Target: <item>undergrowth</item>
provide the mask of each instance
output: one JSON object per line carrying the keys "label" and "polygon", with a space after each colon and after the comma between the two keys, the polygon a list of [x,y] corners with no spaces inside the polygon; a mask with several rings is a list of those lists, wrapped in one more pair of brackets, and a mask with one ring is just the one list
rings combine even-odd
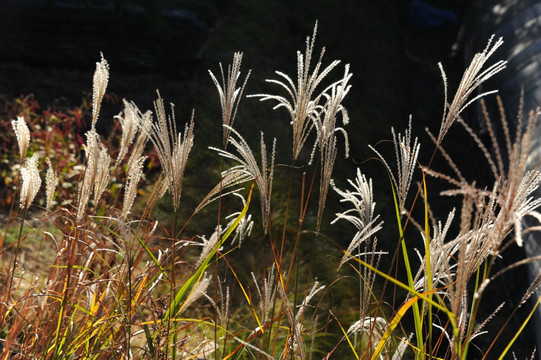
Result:
{"label": "undergrowth", "polygon": [[[350,89],[351,71],[337,60],[324,65],[324,50],[315,53],[316,27],[303,52],[297,52],[297,74],[291,76],[279,71],[267,83],[278,92],[248,95],[273,104],[291,126],[291,158],[276,159],[277,139],[239,133],[234,122],[251,73],[241,74],[242,53],[234,53],[232,65],[208,72],[218,92],[222,115],[222,144],[209,144],[214,155],[221,157],[221,175],[205,194],[189,194],[200,199],[191,216],[183,217],[183,180],[194,142],[197,119],[193,112],[178,130],[174,105],[166,105],[159,92],[153,112],[140,110],[133,102],[123,100],[123,112],[113,119],[98,119],[109,79],[109,66],[103,56],[96,66],[91,102],[63,117],[55,112],[38,115],[33,99],[27,97],[4,131],[4,179],[3,208],[11,206],[0,241],[0,359],[164,359],[317,358],[398,359],[403,358],[466,359],[490,319],[477,316],[486,290],[502,272],[494,274],[493,265],[509,246],[521,246],[525,216],[540,217],[536,210],[541,201],[533,196],[541,180],[541,172],[528,160],[538,109],[525,115],[521,108],[516,134],[505,131],[504,152],[500,151],[489,115],[485,112],[493,150],[487,149],[461,117],[464,108],[488,93],[478,94],[477,87],[505,67],[505,61],[486,64],[503,41],[492,39],[467,68],[454,97],[448,101],[446,77],[442,67],[445,101],[439,133],[431,137],[432,158],[442,155],[454,172],[451,176],[418,161],[421,143],[412,136],[412,120],[403,132],[391,131],[395,158],[390,161],[384,143],[371,148],[382,166],[381,181],[388,182],[393,209],[377,209],[371,180],[361,170],[341,188],[332,180],[336,156],[348,156],[348,113],[343,102]],[[480,188],[465,178],[444,148],[447,131],[458,123],[469,132],[487,160],[494,179],[493,187]],[[338,249],[334,241],[325,241],[325,254],[309,258],[305,255],[324,239],[332,239],[332,227],[321,227],[329,191],[335,191],[345,208],[334,216],[333,226],[350,226],[353,234],[346,249]],[[461,197],[461,207],[451,211],[444,221],[435,218],[429,203],[430,177],[443,178],[452,188],[441,194]],[[396,228],[396,250],[381,248],[376,235],[385,226]],[[215,231],[202,235],[190,224],[198,216],[215,217]],[[155,208],[166,202],[170,220],[164,225],[155,220]],[[514,336],[497,356],[505,357],[523,328],[512,329]],[[111,132],[99,135],[97,124],[104,121],[116,123]],[[395,214],[396,224],[383,224],[381,210]],[[521,305],[533,308],[528,301],[539,281],[525,292]],[[345,303],[354,292],[355,308],[339,309]],[[482,358],[494,358],[491,350],[498,334],[490,347],[481,350]],[[510,129],[501,110],[503,129]],[[256,151],[251,146],[253,136],[259,144]],[[382,263],[392,263],[391,268],[382,269]]]}

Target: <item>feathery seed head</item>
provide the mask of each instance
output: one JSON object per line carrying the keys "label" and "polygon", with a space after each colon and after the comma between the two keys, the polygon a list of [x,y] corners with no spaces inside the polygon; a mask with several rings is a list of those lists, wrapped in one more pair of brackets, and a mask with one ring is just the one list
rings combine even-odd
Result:
{"label": "feathery seed head", "polygon": [[[238,245],[240,249],[243,240],[250,235],[254,224],[251,214],[246,214],[241,220],[237,226],[235,230],[235,235],[231,242],[233,245],[238,239]],[[226,220],[230,220],[226,227],[227,228],[231,227],[236,220],[236,219],[240,214],[240,212],[236,212],[226,216]],[[242,195],[234,191],[233,194],[241,199],[244,208],[246,201]]]}
{"label": "feathery seed head", "polygon": [[46,159],[48,166],[46,177],[46,212],[49,212],[51,206],[55,191],[59,181],[55,171],[49,158]]}
{"label": "feathery seed head", "polygon": [[420,146],[416,137],[411,145],[411,117],[410,115],[409,125],[404,134],[405,135],[400,134],[396,135],[393,127],[392,130],[392,134],[398,170],[397,176],[394,175],[389,165],[381,154],[371,146],[370,147],[382,161],[392,179],[393,186],[395,187],[398,199],[398,204],[400,213],[403,214],[406,212],[405,203],[409,189],[411,185],[414,170],[417,164],[417,159],[419,154]]}
{"label": "feathery seed head", "polygon": [[[207,240],[205,236],[197,236],[201,239],[202,243],[201,245],[203,248],[197,262],[194,264],[197,269],[205,260],[218,243],[222,234],[222,227],[217,225],[216,229],[208,240]],[[219,248],[215,250],[220,250]]]}
{"label": "feathery seed head", "polygon": [[147,158],[145,155],[139,158],[129,170],[127,179],[126,181],[124,198],[121,217],[126,219],[129,214],[135,198],[137,194],[137,186],[139,182],[143,172],[143,165]]}
{"label": "feathery seed head", "polygon": [[[230,126],[229,128],[233,136],[229,137],[229,142],[235,148],[239,155],[235,155],[228,151],[212,147],[209,148],[218,152],[221,157],[232,159],[240,164],[231,168],[222,173],[223,178],[229,177],[232,172],[237,179],[255,180],[259,190],[264,229],[266,234],[270,229],[270,208],[271,199],[276,143],[274,138],[270,164],[267,163],[267,152],[262,131],[260,143],[261,149],[261,170],[249,146],[242,136]],[[249,173],[249,178],[243,175]]]}
{"label": "feathery seed head", "polygon": [[276,74],[280,76],[284,80],[267,80],[267,82],[276,84],[285,89],[289,97],[267,94],[260,94],[250,95],[253,97],[259,97],[261,101],[270,100],[274,100],[279,103],[273,109],[283,107],[289,112],[293,133],[293,160],[297,159],[314,125],[311,118],[318,115],[319,105],[324,92],[316,93],[316,89],[321,82],[341,61],[336,60],[322,70],[322,60],[325,48],[322,49],[319,59],[311,73],[310,65],[317,31],[317,24],[316,22],[312,38],[307,37],[306,42],[306,48],[304,56],[299,50],[297,53],[297,84],[295,84],[291,77],[282,72],[276,71]]}
{"label": "feathery seed head", "polygon": [[350,255],[355,255],[353,252],[364,242],[369,241],[377,231],[381,230],[383,222],[379,220],[379,215],[375,215],[375,203],[373,199],[373,188],[371,179],[367,179],[365,175],[361,173],[360,169],[357,169],[357,174],[354,181],[348,180],[353,190],[341,190],[331,183],[333,189],[343,198],[339,201],[350,203],[352,207],[344,212],[336,214],[336,218],[330,223],[333,224],[342,219],[347,221],[354,225],[357,231],[346,251],[347,253],[343,257],[339,265],[339,269],[350,257]]}
{"label": "feathery seed head", "polygon": [[441,72],[444,84],[444,110],[440,129],[437,140],[440,145],[448,130],[464,109],[474,101],[489,94],[497,92],[497,90],[489,91],[480,94],[469,100],[470,95],[484,82],[502,70],[506,67],[507,62],[501,60],[484,69],[483,68],[488,59],[504,42],[501,37],[492,45],[494,34],[489,40],[485,49],[480,53],[475,54],[470,64],[464,73],[452,103],[448,106],[447,99],[447,85],[446,76],[441,63],[438,64]]}
{"label": "feathery seed head", "polygon": [[79,189],[78,198],[77,215],[77,219],[81,220],[83,216],[89,201],[90,201],[90,197],[94,188],[98,171],[98,165],[100,158],[100,147],[102,147],[99,136],[93,127],[85,134],[87,139],[85,146],[84,146],[86,162],[86,167],[84,173],[84,177]]}
{"label": "feathery seed head", "polygon": [[100,148],[98,161],[96,169],[96,173],[94,185],[94,199],[93,197],[94,204],[97,204],[103,193],[107,188],[109,184],[110,176],[110,170],[109,168],[111,160],[110,156],[107,151],[107,148],[100,142]]}
{"label": "feathery seed head", "polygon": [[[223,125],[232,126],[234,121],[241,97],[251,72],[250,69],[241,87],[235,87],[240,76],[240,68],[243,56],[242,52],[235,52],[232,65],[228,65],[227,75],[226,79],[223,68],[221,63],[219,64],[222,82],[220,83],[212,72],[208,70],[209,74],[217,89],[219,96],[222,113],[222,121]],[[230,133],[229,127],[223,127],[223,145],[226,147]]]}
{"label": "feathery seed head", "polygon": [[92,121],[92,127],[94,128],[98,118],[99,112],[103,98],[105,94],[108,83],[109,75],[109,64],[104,58],[102,53],[100,53],[101,57],[101,61],[96,63],[96,69],[93,78],[93,88]]}
{"label": "feathery seed head", "polygon": [[[114,117],[119,120],[122,129],[121,146],[118,156],[116,160],[116,165],[120,162],[128,152],[128,148],[133,142],[140,129],[140,125],[144,118],[151,116],[149,110],[143,115],[135,104],[124,99],[123,101],[124,105],[124,110],[122,115],[120,114]],[[139,154],[136,159],[140,158]],[[146,139],[146,133],[144,137]]]}
{"label": "feathery seed head", "polygon": [[193,111],[190,122],[185,125],[184,134],[176,132],[176,127],[174,115],[174,105],[171,104],[172,116],[167,116],[163,100],[158,92],[158,98],[155,102],[155,107],[157,118],[157,123],[152,123],[151,119],[147,119],[141,123],[148,134],[156,149],[159,159],[168,182],[168,188],[173,200],[174,211],[177,212],[180,203],[182,184],[185,168],[189,154],[193,145],[194,115]]}
{"label": "feathery seed head", "polygon": [[19,148],[20,161],[22,162],[25,158],[28,147],[30,140],[30,132],[28,127],[23,117],[19,116],[16,120],[12,120],[12,126],[14,130],[18,144]]}
{"label": "feathery seed head", "polygon": [[22,182],[20,198],[20,209],[28,210],[39,190],[42,181],[39,174],[38,165],[38,158],[36,154],[33,154],[31,158],[27,158],[24,164],[21,168],[20,173],[21,171]]}
{"label": "feathery seed head", "polygon": [[329,86],[322,94],[326,101],[323,106],[317,106],[321,109],[312,119],[317,134],[317,138],[313,148],[310,163],[312,162],[317,148],[319,148],[321,157],[321,169],[320,190],[316,231],[319,232],[333,170],[335,160],[337,155],[336,144],[336,132],[340,132],[344,136],[345,142],[345,157],[347,158],[349,154],[349,146],[347,133],[344,128],[336,126],[338,116],[342,113],[342,121],[345,126],[349,121],[348,113],[342,103],[351,86],[347,84],[352,75],[349,71],[349,64],[346,65],[343,78]]}

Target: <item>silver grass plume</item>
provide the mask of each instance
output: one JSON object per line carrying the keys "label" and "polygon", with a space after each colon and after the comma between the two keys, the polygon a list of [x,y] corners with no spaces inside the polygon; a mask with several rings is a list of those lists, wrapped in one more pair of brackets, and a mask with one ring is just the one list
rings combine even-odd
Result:
{"label": "silver grass plume", "polygon": [[203,294],[206,298],[212,305],[216,311],[217,319],[219,323],[223,326],[227,326],[228,322],[230,319],[230,307],[231,301],[230,286],[224,286],[221,284],[226,282],[221,280],[219,276],[216,282],[218,286],[219,299],[219,306],[214,299],[207,294]]}
{"label": "silver grass plume", "polygon": [[92,127],[94,128],[98,118],[99,112],[101,107],[101,103],[105,94],[108,82],[109,76],[109,64],[104,58],[102,53],[100,53],[101,57],[101,61],[96,63],[96,69],[93,78],[92,119]]}
{"label": "silver grass plume", "polygon": [[401,215],[406,214],[405,204],[408,192],[411,185],[413,173],[416,166],[420,148],[417,137],[411,144],[411,117],[410,115],[409,125],[403,136],[399,133],[397,137],[393,127],[392,130],[392,134],[398,170],[396,177],[392,172],[390,167],[382,155],[371,146],[369,146],[378,156],[385,166],[392,180],[398,199],[398,204]]}
{"label": "silver grass plume", "polygon": [[[261,138],[260,142],[261,150],[261,170],[253,153],[244,138],[234,129],[229,127],[232,134],[229,139],[229,143],[235,148],[239,155],[236,155],[228,151],[212,147],[209,148],[218,152],[220,156],[234,160],[240,164],[225,171],[221,176],[225,178],[232,173],[244,179],[255,180],[259,190],[264,231],[266,235],[270,229],[270,219],[271,199],[276,143],[276,139],[274,139],[270,164],[268,164],[266,146],[264,141],[263,132],[261,132]],[[248,179],[245,174],[250,176]]]}
{"label": "silver grass plume", "polygon": [[[133,142],[137,133],[141,134],[140,125],[144,118],[150,119],[151,115],[150,110],[143,114],[133,102],[129,102],[123,98],[124,108],[123,113],[115,116],[120,122],[122,130],[121,141],[121,146],[115,163],[117,166],[127,153],[129,147]],[[139,154],[133,161],[138,161],[141,155]],[[134,151],[141,151],[143,150],[136,147]],[[146,139],[146,132],[144,137]]]}
{"label": "silver grass plume", "polygon": [[55,171],[49,158],[46,159],[48,166],[45,182],[46,184],[46,212],[49,212],[51,206],[55,191],[59,181]]}
{"label": "silver grass plume", "polygon": [[16,120],[12,120],[12,126],[14,130],[16,137],[18,143],[19,149],[20,162],[22,163],[26,156],[27,151],[30,140],[30,132],[28,127],[23,117],[19,116]]}
{"label": "silver grass plume", "polygon": [[140,124],[141,126],[136,139],[131,150],[126,169],[127,173],[132,168],[141,156],[142,156],[149,138],[148,133],[144,129],[141,124],[146,121],[150,121],[152,118],[152,113],[149,111],[144,114]]}
{"label": "silver grass plume", "polygon": [[[432,234],[430,239],[429,256],[425,255],[421,260],[421,264],[414,280],[414,287],[416,291],[423,292],[452,283],[456,266],[451,263],[458,249],[458,245],[456,242],[449,245],[452,242],[446,242],[447,235],[455,215],[455,208],[448,215],[447,219],[444,225],[439,221],[433,228]],[[428,278],[427,267],[428,258],[430,261],[430,279]],[[421,234],[423,242],[427,241],[423,230]],[[430,281],[431,286],[428,285]]]}
{"label": "silver grass plume", "polygon": [[[239,103],[243,92],[251,72],[251,70],[249,70],[242,86],[237,88],[237,82],[241,74],[240,69],[243,55],[242,52],[234,52],[232,65],[229,65],[227,69],[227,79],[225,76],[223,68],[221,63],[219,64],[221,76],[221,84],[210,70],[207,70],[217,89],[219,96],[220,103],[222,111],[222,121],[223,125],[232,126],[235,119]],[[223,142],[224,148],[227,144],[230,133],[230,129],[227,127],[223,127]]]}
{"label": "silver grass plume", "polygon": [[22,183],[20,197],[20,208],[26,211],[29,208],[38,192],[42,181],[39,174],[38,165],[38,158],[36,154],[33,154],[31,158],[27,158],[25,162],[20,171],[22,179]]}
{"label": "silver grass plume", "polygon": [[343,100],[350,90],[351,86],[348,83],[353,74],[349,72],[349,63],[345,67],[343,78],[334,83],[325,90],[322,95],[325,97],[326,101],[324,105],[320,107],[321,111],[312,119],[316,130],[317,138],[311,155],[310,164],[313,160],[315,151],[318,147],[322,153],[324,148],[329,148],[333,138],[336,132],[340,132],[344,136],[345,142],[345,157],[349,157],[349,145],[347,133],[343,127],[337,127],[336,125],[339,113],[342,115],[342,123],[345,127],[349,122],[349,116],[347,110],[342,104]]}
{"label": "silver grass plume", "polygon": [[[340,190],[332,183],[334,190],[342,197],[341,202],[348,203],[351,207],[343,213],[337,213],[335,219],[330,224],[334,224],[340,220],[345,220],[354,225],[357,231],[350,242],[345,254],[341,260],[338,269],[352,257],[359,258],[377,268],[381,257],[385,253],[377,251],[377,238],[373,235],[382,228],[383,221],[379,221],[379,214],[375,215],[375,203],[373,199],[373,189],[371,179],[367,179],[357,168],[357,175],[354,181],[348,180],[353,190]],[[376,274],[365,267],[359,265],[359,273],[362,280],[359,283],[359,316],[362,318],[370,314],[370,306],[372,301],[371,292],[376,280]]]}
{"label": "silver grass plume", "polygon": [[200,280],[195,286],[192,291],[188,295],[188,297],[182,305],[178,312],[175,316],[179,316],[182,313],[192,304],[200,298],[205,295],[211,279],[206,276]]}
{"label": "silver grass plume", "polygon": [[[305,352],[304,339],[300,335],[304,333],[304,326],[302,321],[305,314],[306,308],[315,295],[326,288],[326,285],[319,286],[319,282],[316,280],[311,288],[306,295],[306,292],[302,303],[297,307],[299,308],[295,316],[296,336],[291,338],[293,351],[300,352]],[[300,358],[303,359],[303,355],[300,354]]]}
{"label": "silver grass plume", "polygon": [[147,204],[144,211],[143,218],[149,216],[152,210],[160,199],[164,196],[168,188],[169,184],[167,179],[163,172],[162,172],[155,183],[152,192],[147,200]]}
{"label": "silver grass plume", "polygon": [[[240,221],[235,229],[235,233],[234,237],[231,241],[231,245],[238,241],[239,249],[241,246],[243,241],[246,237],[250,236],[253,228],[254,222],[251,214],[246,214]],[[236,220],[236,218],[241,214],[240,210],[239,212],[235,212],[225,217],[225,219],[229,221],[226,228],[230,228]],[[242,195],[236,192],[231,193],[240,198],[242,202],[244,208],[246,204],[246,201]]]}
{"label": "silver grass plume", "polygon": [[375,345],[379,343],[380,340],[389,326],[388,322],[385,318],[381,317],[374,317],[368,316],[358,320],[354,323],[348,328],[347,333],[352,335],[357,334],[364,335],[369,338],[374,350],[375,350]]}
{"label": "silver grass plume", "polygon": [[308,294],[306,294],[302,302],[298,307],[299,308],[295,317],[295,320],[298,325],[302,326],[302,325],[301,321],[307,306],[317,293],[321,292],[320,291],[325,289],[327,287],[324,285],[320,285],[318,281],[316,280],[313,285],[311,289],[309,290]]}
{"label": "silver grass plume", "polygon": [[100,145],[101,145],[99,136],[94,127],[85,134],[87,139],[84,147],[86,162],[86,166],[83,180],[80,186],[78,194],[77,218],[80,222],[85,212],[93,190],[98,170],[98,166],[100,155]]}
{"label": "silver grass plume", "polygon": [[282,78],[282,80],[267,79],[266,82],[277,84],[286,90],[288,97],[268,94],[256,94],[250,96],[259,97],[261,101],[270,100],[274,100],[278,102],[274,109],[284,107],[288,112],[290,116],[293,133],[293,160],[296,160],[314,125],[311,120],[313,116],[317,115],[318,105],[323,94],[322,93],[316,94],[316,88],[332,69],[338,65],[341,61],[336,60],[322,70],[322,59],[324,54],[325,48],[322,49],[319,59],[311,73],[310,68],[317,30],[317,21],[313,33],[312,38],[307,37],[305,55],[297,50],[297,82],[295,84],[291,77],[282,72],[276,71],[276,74]]}
{"label": "silver grass plume", "polygon": [[341,190],[332,183],[333,189],[343,198],[339,201],[349,203],[352,207],[344,212],[336,214],[336,218],[330,223],[334,224],[340,220],[345,220],[354,225],[357,231],[346,251],[347,252],[340,261],[339,268],[349,260],[350,256],[358,256],[354,252],[363,242],[367,241],[378,231],[382,228],[383,221],[379,221],[379,215],[375,214],[375,203],[373,199],[373,191],[372,180],[367,178],[358,168],[355,181],[347,180],[354,190]]}
{"label": "silver grass plume", "polygon": [[233,170],[234,171],[227,170],[227,174],[222,174],[222,178],[220,182],[209,192],[201,202],[194,211],[194,214],[197,213],[206,206],[214,201],[227,195],[233,194],[237,194],[240,188],[226,191],[227,188],[235,186],[248,181],[252,180],[252,176],[248,173],[243,170],[239,169]]}
{"label": "silver grass plume", "polygon": [[94,184],[93,201],[95,206],[96,206],[103,193],[107,188],[109,184],[110,176],[110,170],[109,168],[111,161],[110,155],[108,154],[107,149],[101,142],[99,142],[100,148],[98,160],[96,170],[96,174]]}
{"label": "silver grass plume", "polygon": [[349,145],[347,133],[343,127],[338,127],[336,123],[340,113],[342,116],[342,121],[343,125],[347,125],[349,121],[349,117],[346,108],[341,104],[351,87],[348,82],[352,75],[349,71],[349,64],[346,65],[343,78],[330,86],[323,94],[326,100],[325,104],[321,107],[321,111],[313,118],[313,120],[317,135],[317,139],[314,145],[310,162],[312,162],[316,148],[319,148],[321,159],[321,167],[320,190],[316,232],[319,232],[323,213],[336,157],[336,132],[340,132],[344,136],[345,142],[345,157],[347,158],[349,154]]}
{"label": "silver grass plume", "polygon": [[[222,233],[222,227],[217,225],[216,229],[208,240],[205,236],[197,236],[201,239],[202,243],[200,244],[203,248],[197,262],[195,264],[195,268],[197,268],[201,265],[211,252],[215,248],[219,241]],[[219,250],[221,249],[216,249]]]}
{"label": "silver grass plume", "polygon": [[277,282],[275,280],[276,265],[273,263],[272,267],[267,273],[266,278],[263,279],[263,285],[260,287],[255,276],[253,272],[251,272],[251,275],[260,299],[261,321],[262,323],[266,323],[275,298]]}
{"label": "silver grass plume", "polygon": [[155,110],[157,118],[157,122],[153,123],[150,119],[142,123],[151,140],[155,147],[168,183],[168,190],[172,197],[174,210],[176,213],[179,207],[180,202],[183,178],[188,156],[193,145],[194,114],[192,111],[192,116],[190,122],[185,125],[184,135],[180,131],[177,135],[174,113],[174,106],[171,102],[171,117],[166,114],[165,108],[163,100],[158,91],[158,98],[155,102]]}
{"label": "silver grass plume", "polygon": [[137,186],[142,176],[143,170],[143,165],[147,158],[145,155],[139,158],[129,170],[126,182],[125,189],[124,198],[121,217],[126,219],[130,211],[134,201],[137,194]]}
{"label": "silver grass plume", "polygon": [[438,143],[441,143],[448,130],[463,110],[473,102],[486,95],[497,92],[497,90],[489,91],[479,94],[469,100],[470,95],[484,82],[505,68],[508,62],[501,60],[484,69],[483,68],[488,59],[504,42],[501,37],[492,45],[494,34],[489,40],[485,49],[480,53],[475,54],[470,64],[464,73],[453,100],[450,106],[447,101],[447,79],[441,63],[438,64],[444,84],[444,108],[441,125],[437,139]]}

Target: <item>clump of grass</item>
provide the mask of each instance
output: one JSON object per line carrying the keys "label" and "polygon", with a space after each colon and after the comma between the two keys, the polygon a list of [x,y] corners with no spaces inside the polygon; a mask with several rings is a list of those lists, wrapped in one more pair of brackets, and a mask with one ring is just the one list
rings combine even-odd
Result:
{"label": "clump of grass", "polygon": [[[311,64],[317,26],[306,42],[306,52],[297,54],[297,84],[283,72],[276,72],[281,80],[269,80],[287,94],[256,94],[262,100],[278,101],[274,109],[286,108],[292,128],[291,165],[276,165],[276,138],[269,156],[262,132],[259,155],[250,148],[250,140],[232,126],[249,76],[239,87],[242,53],[235,53],[226,75],[220,63],[221,82],[210,72],[222,109],[222,147],[209,146],[223,158],[222,173],[187,220],[180,218],[181,194],[196,130],[194,115],[178,133],[173,104],[169,115],[160,94],[155,104],[156,123],[150,110],[144,113],[131,102],[123,100],[124,110],[117,118],[121,133],[106,143],[96,128],[109,77],[109,67],[103,56],[96,66],[90,126],[79,162],[79,185],[60,202],[52,202],[63,180],[55,161],[36,152],[27,157],[34,140],[23,117],[12,121],[18,144],[10,164],[20,163],[19,206],[12,209],[0,242],[1,273],[0,300],[0,359],[17,358],[63,359],[80,358],[105,359],[282,358],[303,359],[341,357],[370,359],[429,358],[465,359],[489,319],[477,319],[484,292],[493,282],[492,266],[508,247],[521,244],[525,216],[541,217],[536,211],[541,201],[532,196],[541,181],[541,172],[528,161],[538,110],[531,112],[524,127],[519,125],[514,141],[506,132],[507,168],[493,135],[494,153],[489,152],[459,114],[477,97],[474,89],[505,67],[505,61],[483,67],[502,42],[489,43],[467,69],[453,101],[449,105],[445,89],[445,108],[438,137],[428,133],[435,145],[434,155],[441,153],[456,174],[452,177],[419,163],[420,141],[412,138],[412,121],[403,133],[392,132],[397,171],[381,149],[372,148],[384,166],[394,209],[376,209],[372,182],[360,169],[344,190],[331,181],[339,140],[343,137],[346,158],[348,154],[347,126],[349,119],[344,100],[351,88],[348,64],[342,75],[323,86],[340,61],[323,66],[323,50],[313,69]],[[341,254],[336,248],[336,278],[326,284],[317,279],[321,269],[311,267],[300,251],[305,243],[333,235],[320,233],[329,186],[348,207],[331,222],[353,224],[353,237]],[[465,179],[444,148],[444,139],[451,125],[461,123],[481,148],[494,173],[494,187],[480,189]],[[34,216],[44,223],[42,240],[48,266],[41,279],[20,261],[22,245],[28,238],[26,223]],[[450,213],[444,223],[434,218],[428,200],[428,176],[441,177],[455,187],[443,194],[463,197],[461,208]],[[381,259],[391,251],[380,247],[377,236],[384,225],[379,214],[382,210],[396,213],[397,243],[404,264],[388,271],[381,270]],[[328,301],[334,290],[346,286],[348,276],[358,280],[358,310],[346,320]],[[142,199],[138,186],[145,175],[144,162],[156,153],[162,168],[148,197]],[[190,220],[206,208],[217,212],[217,223],[210,236],[191,228]],[[161,227],[153,218],[153,210],[168,190],[170,197],[171,223]],[[34,203],[41,190],[40,161],[48,163],[44,196],[45,212]],[[258,191],[262,230],[255,230],[250,212]],[[285,168],[291,179],[287,189],[276,188],[274,177]],[[416,225],[424,246],[415,249],[406,228]],[[389,283],[405,292],[395,291],[390,303],[384,289]],[[274,204],[272,195],[286,193],[286,204]],[[311,155],[303,156],[302,147],[313,140]],[[401,320],[411,312],[414,323],[411,327]],[[422,208],[422,220],[413,218],[415,208]],[[416,196],[412,199],[415,177],[420,174]],[[143,211],[132,210],[136,201],[143,202]],[[292,227],[290,209],[299,210]],[[524,300],[535,292],[536,282],[527,291]],[[512,346],[512,339],[499,356],[504,357]],[[319,201],[311,201],[314,190],[318,189]],[[451,226],[459,213],[457,232]],[[155,150],[145,148],[149,138]],[[492,348],[481,349],[485,358]],[[524,327],[513,330],[519,336]],[[319,152],[320,162],[312,161]],[[405,278],[391,275],[402,272]],[[273,221],[284,225],[280,230]]]}

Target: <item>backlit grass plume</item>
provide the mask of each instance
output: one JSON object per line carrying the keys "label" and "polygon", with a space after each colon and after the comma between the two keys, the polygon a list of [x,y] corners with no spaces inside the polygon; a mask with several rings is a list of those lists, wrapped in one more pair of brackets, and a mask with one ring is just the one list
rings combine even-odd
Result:
{"label": "backlit grass plume", "polygon": [[225,77],[224,70],[221,63],[219,64],[221,77],[221,84],[210,70],[208,71],[218,91],[220,103],[222,111],[222,118],[223,128],[223,146],[227,145],[230,132],[230,127],[232,127],[235,119],[239,103],[251,72],[249,70],[241,87],[237,87],[237,82],[240,76],[240,70],[243,54],[240,52],[235,52],[233,58],[233,63],[227,67],[227,78]]}
{"label": "backlit grass plume", "polygon": [[46,209],[47,213],[50,210],[57,185],[58,187],[59,180],[54,168],[49,158],[46,158],[48,166],[46,177]]}
{"label": "backlit grass plume", "polygon": [[[234,136],[229,137],[229,142],[235,149],[238,155],[228,151],[212,147],[209,148],[216,151],[224,158],[232,159],[240,164],[226,170],[223,174],[223,178],[228,178],[230,174],[234,175],[237,181],[230,181],[231,184],[237,184],[239,179],[243,181],[250,180],[255,180],[260,194],[261,208],[265,233],[269,231],[270,224],[271,200],[276,142],[274,138],[270,162],[268,164],[266,146],[264,141],[263,132],[261,132],[260,144],[261,152],[261,169],[259,166],[251,149],[243,137],[234,128],[229,129]],[[249,174],[249,178],[245,177]]]}
{"label": "backlit grass plume", "polygon": [[325,48],[322,49],[320,56],[313,70],[311,68],[311,62],[314,49],[317,30],[317,22],[312,37],[307,37],[305,53],[297,52],[297,78],[296,84],[290,76],[277,70],[276,74],[282,78],[281,80],[266,80],[267,82],[277,84],[288,92],[288,97],[271,94],[258,94],[249,96],[260,97],[261,101],[272,100],[279,102],[273,109],[284,107],[288,112],[290,116],[293,134],[293,160],[297,159],[314,125],[311,118],[317,116],[318,110],[318,106],[324,93],[317,93],[316,90],[322,81],[341,61],[336,60],[322,69],[322,62]]}
{"label": "backlit grass plume", "polygon": [[155,102],[155,110],[158,121],[154,123],[150,120],[143,121],[143,125],[151,140],[154,145],[157,152],[168,183],[168,190],[172,197],[174,211],[177,212],[180,205],[183,178],[186,165],[189,154],[193,145],[194,116],[193,112],[190,122],[185,125],[184,133],[177,133],[174,112],[174,105],[171,103],[171,115],[167,115],[165,109],[164,102],[158,92],[158,98]]}
{"label": "backlit grass plume", "polygon": [[26,159],[25,162],[20,171],[22,179],[22,183],[20,197],[20,208],[24,210],[28,210],[39,190],[42,182],[39,172],[38,167],[38,159],[37,154],[33,154],[32,157]]}
{"label": "backlit grass plume", "polygon": [[[101,175],[101,179],[107,176],[105,169],[101,168],[99,171],[98,168],[104,166],[100,164],[100,159],[102,155],[105,156],[106,149],[104,149],[99,136],[94,127],[86,133],[86,143],[84,147],[86,164],[83,180],[79,187],[77,207],[77,219],[80,221],[85,213],[93,191],[101,190],[99,186],[96,187],[96,180],[98,176],[98,171]],[[95,194],[95,199],[99,199],[99,195]]]}
{"label": "backlit grass plume", "polygon": [[336,145],[337,141],[336,137],[336,133],[341,133],[344,138],[345,152],[345,157],[349,157],[349,143],[347,133],[343,127],[337,126],[338,118],[341,114],[343,126],[347,125],[349,121],[348,112],[342,103],[345,97],[348,93],[351,87],[348,83],[352,75],[349,71],[349,65],[346,65],[343,77],[342,79],[332,84],[323,94],[326,101],[323,106],[319,106],[320,110],[313,118],[314,126],[316,130],[317,137],[310,162],[313,160],[315,149],[319,149],[320,157],[320,188],[317,219],[316,232],[319,232],[321,224],[323,213],[337,153]]}
{"label": "backlit grass plume", "polygon": [[500,60],[484,69],[485,64],[490,57],[503,43],[503,39],[499,38],[493,45],[492,43],[494,35],[489,40],[487,46],[482,52],[475,54],[473,59],[464,73],[452,102],[448,105],[447,98],[447,79],[441,63],[438,64],[441,72],[444,83],[444,109],[441,124],[437,140],[440,144],[451,126],[465,108],[473,102],[489,94],[497,92],[497,90],[487,91],[477,95],[470,99],[470,97],[480,86],[480,85],[493,76],[504,69],[507,63],[506,61]]}
{"label": "backlit grass plume", "polygon": [[406,213],[405,205],[407,196],[412,182],[414,171],[417,165],[417,160],[420,149],[420,145],[417,138],[415,138],[412,145],[411,136],[411,116],[410,119],[408,129],[406,129],[404,135],[400,134],[396,135],[394,129],[391,129],[392,133],[398,171],[396,175],[394,174],[390,166],[385,159],[376,149],[371,146],[369,146],[378,156],[385,166],[391,179],[398,198],[398,205],[401,215]]}
{"label": "backlit grass plume", "polygon": [[[118,164],[128,152],[130,146],[133,142],[137,134],[140,134],[132,151],[136,155],[132,155],[135,159],[139,159],[146,143],[146,133],[142,129],[141,123],[150,119],[152,115],[150,111],[148,111],[143,114],[135,104],[124,99],[123,101],[124,105],[123,113],[115,117],[119,120],[122,128],[121,145],[115,164]],[[130,157],[130,162],[128,162],[128,168],[131,161],[132,157]]]}
{"label": "backlit grass plume", "polygon": [[30,140],[30,132],[28,127],[23,117],[19,116],[16,120],[12,120],[12,124],[16,137],[19,148],[19,152],[20,162],[22,163],[26,155],[26,154]]}
{"label": "backlit grass plume", "polygon": [[92,111],[92,127],[94,128],[98,118],[101,106],[101,103],[105,94],[108,83],[109,77],[109,66],[108,62],[104,58],[102,53],[101,55],[101,61],[96,63],[96,68],[93,79]]}

